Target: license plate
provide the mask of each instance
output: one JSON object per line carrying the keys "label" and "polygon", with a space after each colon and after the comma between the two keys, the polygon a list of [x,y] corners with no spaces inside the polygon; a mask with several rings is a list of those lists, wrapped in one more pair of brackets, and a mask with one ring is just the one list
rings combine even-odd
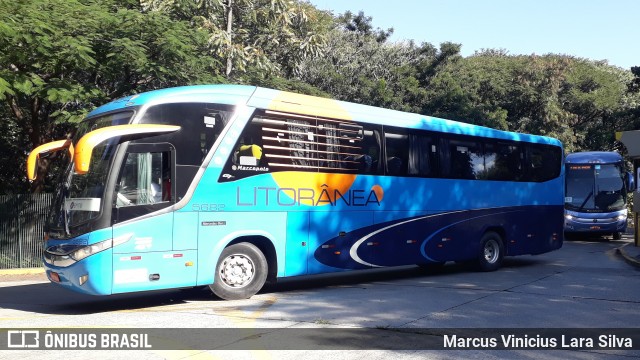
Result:
{"label": "license plate", "polygon": [[600,230],[600,227],[598,226],[591,226],[590,229],[593,230]]}

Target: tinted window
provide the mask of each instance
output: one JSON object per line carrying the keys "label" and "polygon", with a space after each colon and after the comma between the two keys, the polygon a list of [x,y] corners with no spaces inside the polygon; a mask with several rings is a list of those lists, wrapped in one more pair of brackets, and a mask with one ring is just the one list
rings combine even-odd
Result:
{"label": "tinted window", "polygon": [[541,182],[550,180],[560,175],[562,160],[562,152],[560,147],[537,144],[529,144],[528,149],[528,164],[527,179],[528,181]]}
{"label": "tinted window", "polygon": [[268,112],[260,112],[251,121],[243,131],[225,168],[225,172],[229,174],[233,173],[233,177],[221,178],[222,181],[250,176],[262,172],[297,171],[350,173],[371,174],[378,173],[380,162],[380,132],[374,127],[357,123],[299,115]]}
{"label": "tinted window", "polygon": [[433,177],[439,175],[439,156],[437,142],[435,135],[422,131],[413,131],[412,130],[408,138],[409,144],[408,175],[427,177]]}
{"label": "tinted window", "polygon": [[164,142],[171,143],[176,148],[176,168],[175,183],[177,199],[180,200],[186,193],[197,172],[199,167],[231,117],[233,108],[230,106],[205,103],[176,103],[172,104],[162,104],[151,107],[144,114],[140,122],[145,123],[179,125],[181,129],[173,133],[142,139],[139,143],[151,143]]}
{"label": "tinted window", "polygon": [[362,156],[361,166],[358,172],[362,174],[378,174],[382,173],[381,148],[381,131],[379,127],[371,125],[365,124],[363,125]]}
{"label": "tinted window", "polygon": [[485,166],[486,170],[484,179],[492,180],[513,181],[517,181],[522,178],[523,166],[523,154],[520,147],[514,143],[487,143],[485,146]]}
{"label": "tinted window", "polygon": [[[508,141],[385,126],[383,133],[380,126],[293,114],[286,114],[266,111],[257,113],[242,133],[219,181],[230,181],[263,172],[292,171],[330,172],[368,174],[387,174],[393,176],[409,176],[508,181],[546,181],[559,175],[562,156],[560,147]],[[380,146],[384,141],[384,157]]]}
{"label": "tinted window", "polygon": [[409,137],[406,132],[400,129],[387,129],[385,126],[384,137],[385,135],[386,157],[386,167],[388,175],[399,176],[407,175],[408,162],[409,156]]}
{"label": "tinted window", "polygon": [[316,132],[315,121],[311,120],[291,119],[281,119],[263,118],[259,119],[262,124],[262,138],[267,165],[275,170],[312,170],[317,171],[318,161],[317,153],[319,144]]}
{"label": "tinted window", "polygon": [[204,158],[228,121],[231,115],[232,108],[228,106],[202,103],[176,103],[174,104],[163,104],[151,107],[144,113],[140,123],[167,124],[181,126],[180,130],[170,134],[154,137],[152,141],[145,139],[141,142],[168,142],[174,145],[176,149],[176,163],[182,165],[201,165]]}
{"label": "tinted window", "polygon": [[484,171],[484,160],[481,147],[476,141],[452,139],[448,141],[449,159],[448,169],[449,169],[448,177],[463,179],[477,179],[480,174]]}

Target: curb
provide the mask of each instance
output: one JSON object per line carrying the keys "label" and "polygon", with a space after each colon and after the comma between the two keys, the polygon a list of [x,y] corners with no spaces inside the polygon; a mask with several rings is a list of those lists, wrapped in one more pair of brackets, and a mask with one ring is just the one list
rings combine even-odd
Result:
{"label": "curb", "polygon": [[44,268],[20,268],[16,269],[0,269],[0,276],[5,275],[23,275],[40,274],[44,274]]}
{"label": "curb", "polygon": [[[632,256],[626,248],[631,245],[627,244],[615,249],[617,254],[618,254],[629,264],[636,267],[636,268],[640,269],[640,255]],[[640,251],[635,251],[638,252]]]}

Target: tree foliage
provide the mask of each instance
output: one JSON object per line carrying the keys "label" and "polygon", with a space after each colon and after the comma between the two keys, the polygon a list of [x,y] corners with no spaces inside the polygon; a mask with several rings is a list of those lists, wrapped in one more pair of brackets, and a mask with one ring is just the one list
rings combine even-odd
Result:
{"label": "tree foliage", "polygon": [[337,19],[334,28],[328,36],[328,42],[323,56],[308,59],[301,64],[300,71],[296,74],[297,78],[314,86],[341,100],[408,111],[419,112],[425,91],[419,87],[417,65],[424,61],[430,55],[427,51],[411,42],[391,43],[385,40],[390,33],[384,33],[381,29],[374,30],[370,23],[371,19],[361,13],[354,18],[352,14],[348,13]]}
{"label": "tree foliage", "polygon": [[[199,56],[207,44],[206,34],[190,29],[187,23],[172,20],[163,14],[142,12],[135,1],[121,0],[38,0],[20,1],[0,0],[0,48],[11,50],[0,52],[0,99],[4,104],[3,118],[18,134],[17,142],[24,145],[19,157],[23,161],[28,150],[40,144],[65,136],[66,124],[77,122],[94,106],[124,95],[155,88],[201,81],[214,81],[217,61],[213,58]],[[44,179],[41,175],[31,188],[36,191],[42,189]],[[26,183],[13,181],[7,187],[24,188]],[[48,161],[41,161],[40,174],[48,166]]]}
{"label": "tree foliage", "polygon": [[602,149],[612,149],[615,130],[623,126],[620,115],[632,107],[633,100],[627,93],[626,89],[630,79],[623,76],[627,71],[596,62],[561,55],[529,56],[510,56],[502,52],[489,51],[475,54],[443,69],[434,77],[429,90],[430,99],[425,112],[500,129],[544,135],[558,138],[563,142],[567,151]]}
{"label": "tree foliage", "polygon": [[190,21],[192,25],[207,32],[208,36],[208,47],[210,54],[225,61],[225,73],[228,78],[239,80],[244,74],[252,69],[257,69],[267,75],[279,74],[290,76],[297,68],[298,64],[306,58],[319,56],[325,44],[324,29],[330,20],[329,16],[305,2],[278,0],[146,0],[142,3],[148,10],[163,12],[177,19]]}

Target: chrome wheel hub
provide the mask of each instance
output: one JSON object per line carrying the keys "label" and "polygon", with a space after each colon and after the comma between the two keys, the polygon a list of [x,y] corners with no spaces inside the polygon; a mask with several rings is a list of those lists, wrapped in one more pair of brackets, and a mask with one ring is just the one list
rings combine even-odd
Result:
{"label": "chrome wheel hub", "polygon": [[255,274],[255,267],[250,258],[240,254],[234,254],[236,255],[231,255],[224,259],[224,260],[220,267],[219,274],[221,280],[228,286],[237,288],[245,286],[251,282]]}
{"label": "chrome wheel hub", "polygon": [[496,240],[490,239],[485,243],[484,250],[484,256],[485,260],[489,263],[495,263],[497,260],[499,256],[499,248],[498,244]]}

